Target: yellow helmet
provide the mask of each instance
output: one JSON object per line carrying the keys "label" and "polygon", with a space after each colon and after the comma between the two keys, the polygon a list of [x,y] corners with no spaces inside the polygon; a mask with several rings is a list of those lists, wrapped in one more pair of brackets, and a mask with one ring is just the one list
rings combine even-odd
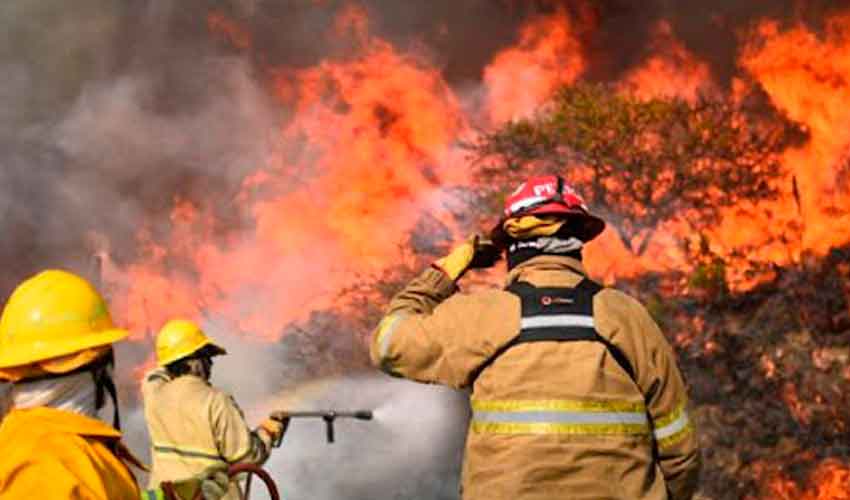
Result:
{"label": "yellow helmet", "polygon": [[205,346],[211,346],[213,355],[226,354],[226,350],[215,344],[200,328],[197,324],[191,321],[180,319],[176,319],[168,322],[160,331],[156,340],[156,347],[157,359],[159,366],[164,366],[195,353]]}
{"label": "yellow helmet", "polygon": [[114,325],[104,299],[88,281],[72,273],[59,270],[47,270],[21,283],[12,293],[0,317],[0,378],[13,381],[42,373],[65,373],[85,365],[109,352],[111,344],[126,337],[129,332]]}

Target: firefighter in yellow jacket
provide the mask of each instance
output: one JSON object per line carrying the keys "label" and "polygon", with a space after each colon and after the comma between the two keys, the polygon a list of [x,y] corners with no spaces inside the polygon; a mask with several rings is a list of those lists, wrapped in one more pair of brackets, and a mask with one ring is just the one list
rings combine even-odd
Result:
{"label": "firefighter in yellow jacket", "polygon": [[[111,345],[127,336],[127,331],[115,327],[103,299],[89,283],[75,275],[64,271],[48,270],[25,281],[11,295],[0,318],[0,380],[11,383],[11,409],[0,425],[0,498],[11,500],[119,500],[164,499],[164,491],[157,486],[150,491],[141,491],[127,464],[142,467],[122,443],[115,387],[112,378],[113,357]],[[225,494],[228,478],[221,468],[210,468],[193,477],[172,484],[181,499],[192,499],[200,487],[206,500],[218,500]],[[111,397],[114,409],[113,427],[96,418],[107,394]]]}
{"label": "firefighter in yellow jacket", "polygon": [[[249,428],[239,407],[231,396],[209,384],[214,356],[226,354],[224,349],[212,342],[194,322],[178,319],[169,322],[162,328],[156,340],[157,368],[146,375],[143,384],[145,415],[152,444],[152,463],[151,484],[158,484],[163,481],[174,481],[194,476],[210,466],[241,463],[262,464],[268,459],[272,447],[281,441],[287,423],[267,418],[255,431]],[[232,483],[225,499],[240,499],[236,483]]]}
{"label": "firefighter in yellow jacket", "polygon": [[461,486],[464,499],[482,500],[625,499],[691,499],[697,487],[700,459],[693,423],[688,417],[686,388],[670,345],[645,309],[632,297],[590,281],[581,263],[583,245],[601,233],[605,222],[589,213],[580,197],[558,175],[531,178],[507,198],[504,214],[492,237],[506,252],[509,270],[506,289],[457,294],[456,282],[468,268],[491,266],[495,261],[493,247],[474,237],[434,264],[392,299],[387,313],[372,336],[372,362],[391,374],[415,380],[471,389],[471,420],[467,439]]}

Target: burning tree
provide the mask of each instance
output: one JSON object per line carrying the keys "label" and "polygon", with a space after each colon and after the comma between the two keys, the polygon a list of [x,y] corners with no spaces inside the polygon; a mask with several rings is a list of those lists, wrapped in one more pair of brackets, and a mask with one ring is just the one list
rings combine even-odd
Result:
{"label": "burning tree", "polygon": [[[643,255],[658,226],[671,221],[681,221],[698,231],[718,221],[723,208],[741,205],[745,201],[754,201],[773,198],[777,193],[777,180],[783,174],[780,153],[803,137],[798,127],[768,107],[745,104],[732,98],[701,98],[693,102],[677,98],[643,100],[614,92],[610,87],[592,84],[579,84],[560,88],[548,104],[534,117],[509,122],[469,146],[480,167],[478,173],[486,186],[512,186],[530,170],[561,172],[577,184],[587,186],[587,194],[595,209],[612,224],[625,246],[636,255]],[[495,204],[504,193],[492,190],[490,199]]]}

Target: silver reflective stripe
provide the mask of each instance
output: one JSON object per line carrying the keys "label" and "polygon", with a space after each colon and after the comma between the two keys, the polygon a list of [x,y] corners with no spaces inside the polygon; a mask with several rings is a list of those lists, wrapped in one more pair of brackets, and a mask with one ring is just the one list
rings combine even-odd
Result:
{"label": "silver reflective stripe", "polygon": [[380,358],[385,358],[388,352],[390,344],[390,341],[392,337],[399,325],[399,321],[405,316],[397,314],[388,318],[388,325],[381,325],[380,338]]}
{"label": "silver reflective stripe", "polygon": [[556,423],[579,424],[624,424],[647,425],[647,417],[645,413],[620,412],[577,412],[543,411],[506,412],[473,411],[473,419],[480,422],[507,423]]}
{"label": "silver reflective stripe", "polygon": [[593,317],[586,315],[566,314],[562,315],[534,316],[521,319],[521,328],[526,329],[556,327],[581,327],[594,328],[595,326]]}
{"label": "silver reflective stripe", "polygon": [[681,415],[676,420],[665,426],[655,430],[654,433],[656,440],[661,440],[673,435],[682,430],[688,425],[689,419],[686,411],[683,411]]}

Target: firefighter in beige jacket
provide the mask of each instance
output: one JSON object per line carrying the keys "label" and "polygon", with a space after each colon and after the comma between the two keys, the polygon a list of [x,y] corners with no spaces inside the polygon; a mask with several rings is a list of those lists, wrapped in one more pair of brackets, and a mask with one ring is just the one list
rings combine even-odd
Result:
{"label": "firefighter in beige jacket", "polygon": [[[287,423],[268,419],[253,431],[246,424],[242,411],[231,396],[209,384],[213,357],[227,352],[214,344],[195,323],[184,320],[173,320],[166,324],[157,337],[157,356],[159,367],[146,375],[142,387],[146,419],[152,448],[151,485],[192,476],[212,465],[244,463],[261,464],[267,460],[272,447],[279,443]],[[225,500],[240,499],[237,485],[232,482]]]}
{"label": "firefighter in beige jacket", "polygon": [[506,251],[509,271],[506,289],[457,294],[456,280],[469,268],[493,265],[493,247],[473,238],[436,263],[395,296],[384,319],[374,333],[371,350],[373,362],[391,374],[423,382],[439,383],[458,388],[471,388],[471,415],[461,485],[464,498],[476,500],[629,499],[691,499],[697,487],[701,459],[693,424],[688,415],[686,389],[672,349],[645,309],[635,300],[619,291],[601,287],[588,279],[580,261],[582,245],[602,232],[605,223],[588,213],[581,199],[560,177],[547,176],[530,179],[508,198],[504,215],[492,238]]}

